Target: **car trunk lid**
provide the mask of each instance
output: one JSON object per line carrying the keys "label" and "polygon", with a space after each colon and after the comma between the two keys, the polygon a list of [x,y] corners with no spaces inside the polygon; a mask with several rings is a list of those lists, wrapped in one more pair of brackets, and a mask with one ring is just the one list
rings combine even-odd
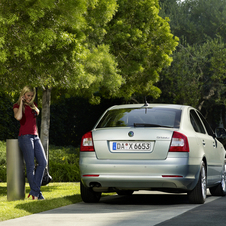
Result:
{"label": "car trunk lid", "polygon": [[96,129],[92,131],[93,140],[95,152],[98,159],[105,160],[107,159],[112,160],[160,160],[166,159],[170,145],[172,136],[174,131],[173,129],[161,128],[151,128],[129,127],[127,128],[110,128]]}

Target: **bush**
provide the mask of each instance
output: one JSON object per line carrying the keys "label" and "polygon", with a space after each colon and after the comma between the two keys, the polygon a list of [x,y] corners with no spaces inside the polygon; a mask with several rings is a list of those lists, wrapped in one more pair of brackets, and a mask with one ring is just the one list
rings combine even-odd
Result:
{"label": "bush", "polygon": [[19,129],[19,123],[14,117],[13,108],[13,104],[12,100],[10,96],[3,93],[0,93],[0,122],[1,120],[0,127],[0,140],[6,141],[4,140],[9,139],[13,139],[18,137]]}
{"label": "bush", "polygon": [[50,146],[49,157],[49,172],[52,177],[54,182],[73,182],[78,181],[80,180],[79,165],[79,159],[78,155],[79,151],[78,147],[77,149],[71,146],[67,147],[62,147]]}
{"label": "bush", "polygon": [[113,99],[109,100],[107,99],[103,99],[100,105],[91,105],[88,100],[81,97],[76,97],[66,98],[62,97],[56,102],[51,105],[50,126],[50,130],[49,137],[50,143],[59,146],[66,146],[71,145],[77,148],[80,144],[82,136],[87,132],[89,132],[94,126],[99,118],[104,112],[107,108],[113,105],[122,103],[122,99]]}
{"label": "bush", "polygon": [[0,182],[3,181],[1,182],[6,182],[6,142],[0,141]]}
{"label": "bush", "polygon": [[[54,182],[75,182],[80,181],[79,164],[79,150],[71,146],[67,147],[59,147],[50,145],[49,152],[49,172],[52,177]],[[6,182],[7,178],[6,177],[7,173],[6,154],[6,142],[2,141],[0,141],[0,181],[5,182]]]}
{"label": "bush", "polygon": [[0,182],[6,182],[6,176],[7,172],[6,167],[5,165],[0,165]]}

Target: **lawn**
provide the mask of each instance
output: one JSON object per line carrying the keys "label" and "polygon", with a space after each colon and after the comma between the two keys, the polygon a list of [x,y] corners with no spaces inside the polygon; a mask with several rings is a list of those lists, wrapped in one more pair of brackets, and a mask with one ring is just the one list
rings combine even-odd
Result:
{"label": "lawn", "polygon": [[7,201],[7,188],[6,177],[7,179],[6,170],[7,167],[6,162],[6,141],[0,141],[0,221],[3,221],[28,215],[41,212],[59,207],[64,206],[82,201],[80,194],[80,189],[79,182],[73,182],[75,181],[79,181],[78,152],[76,148],[70,147],[61,147],[51,146],[49,156],[50,169],[50,173],[53,178],[53,182],[46,186],[41,187],[42,192],[46,200],[39,201],[35,201],[27,198],[30,190],[28,182],[26,185],[26,192],[24,200],[12,201]]}
{"label": "lawn", "polygon": [[[62,147],[50,146],[49,157],[49,162],[50,174],[53,178],[53,182],[52,182],[46,186],[42,186],[41,190],[46,200],[42,200],[36,201],[27,198],[30,190],[28,182],[26,185],[26,192],[24,200],[12,201],[7,201],[6,164],[6,141],[0,141],[0,221],[3,221],[45,211],[56,208],[76,203],[82,201],[80,194],[80,186],[79,182],[69,182],[72,181],[80,181],[78,161],[78,149],[71,147]],[[110,193],[103,195],[111,195]]]}
{"label": "lawn", "polygon": [[41,200],[35,201],[30,198],[28,199],[27,197],[30,189],[28,184],[26,182],[26,190],[25,199],[23,200],[11,201],[7,201],[7,183],[0,183],[0,221],[3,221],[11,219],[29,215],[31,214],[38,213],[52,209],[68,205],[82,201],[80,194],[79,183],[50,183],[49,185],[41,187],[42,193],[46,200]]}

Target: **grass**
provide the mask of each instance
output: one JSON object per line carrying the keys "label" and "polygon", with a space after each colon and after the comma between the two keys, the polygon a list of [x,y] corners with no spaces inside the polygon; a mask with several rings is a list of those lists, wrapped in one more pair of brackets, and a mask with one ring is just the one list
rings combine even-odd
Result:
{"label": "grass", "polygon": [[[80,186],[79,182],[74,182],[79,180],[78,154],[76,149],[72,147],[62,147],[50,146],[49,158],[50,168],[50,174],[53,178],[53,182],[52,182],[46,186],[42,186],[41,190],[46,200],[35,201],[27,198],[30,190],[28,182],[25,185],[25,200],[7,201],[7,192],[6,173],[6,141],[0,141],[0,181],[2,180],[4,182],[0,182],[0,222],[7,220],[21,217],[29,215],[72,204],[77,203],[82,201],[80,194]],[[106,195],[111,195],[115,193],[107,193]],[[74,181],[72,182],[62,182],[63,181]]]}
{"label": "grass", "polygon": [[[0,214],[0,221],[3,221],[24,216],[45,211],[59,207],[64,206],[82,201],[80,194],[79,183],[74,181],[79,181],[79,171],[77,153],[75,148],[69,147],[61,147],[51,146],[49,159],[51,164],[51,170],[50,174],[53,178],[54,183],[52,182],[47,186],[43,186],[41,189],[46,200],[40,201],[34,201],[31,199],[25,198],[25,200],[11,201],[7,201],[6,164],[6,141],[0,141]],[[25,197],[27,197],[29,193],[30,189],[28,183],[26,183],[26,192]],[[59,183],[63,181],[63,178],[65,183]],[[70,182],[65,182],[66,181],[72,181]]]}
{"label": "grass", "polygon": [[[7,194],[6,171],[6,141],[0,141],[0,182],[0,203],[0,221],[3,221],[24,216],[45,211],[59,207],[64,206],[82,201],[80,193],[79,183],[74,181],[79,181],[78,176],[74,176],[79,174],[78,162],[76,149],[71,147],[59,147],[51,146],[50,151],[50,158],[52,170],[50,174],[53,178],[54,183],[52,182],[47,186],[40,187],[46,200],[38,201],[34,201],[30,198],[29,200],[27,197],[30,190],[28,182],[25,187],[26,192],[24,200],[11,201],[7,201]],[[71,182],[66,182],[62,183],[62,176],[67,181],[73,181]]]}
{"label": "grass", "polygon": [[25,187],[26,191],[25,198],[24,200],[11,201],[7,201],[7,183],[0,183],[0,221],[3,221],[11,219],[25,216],[33,214],[68,205],[75,203],[81,202],[82,200],[80,194],[79,183],[51,183],[47,186],[43,186],[41,189],[44,196],[45,200],[34,201],[30,198],[28,199],[27,197],[30,189],[28,184],[26,183]]}

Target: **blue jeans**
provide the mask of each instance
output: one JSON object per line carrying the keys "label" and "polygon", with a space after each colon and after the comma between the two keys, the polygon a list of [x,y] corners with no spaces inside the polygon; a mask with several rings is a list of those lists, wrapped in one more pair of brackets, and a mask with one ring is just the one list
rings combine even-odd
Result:
{"label": "blue jeans", "polygon": [[[38,136],[36,135],[23,135],[18,137],[19,146],[23,154],[24,159],[26,164],[27,174],[27,178],[30,186],[31,192],[30,190],[30,195],[34,196],[39,197],[42,195],[40,191],[40,189],[42,181],[45,168],[47,164],[47,162],[44,150],[40,140]],[[35,169],[35,165],[34,161],[35,157],[38,164],[36,170]]]}

